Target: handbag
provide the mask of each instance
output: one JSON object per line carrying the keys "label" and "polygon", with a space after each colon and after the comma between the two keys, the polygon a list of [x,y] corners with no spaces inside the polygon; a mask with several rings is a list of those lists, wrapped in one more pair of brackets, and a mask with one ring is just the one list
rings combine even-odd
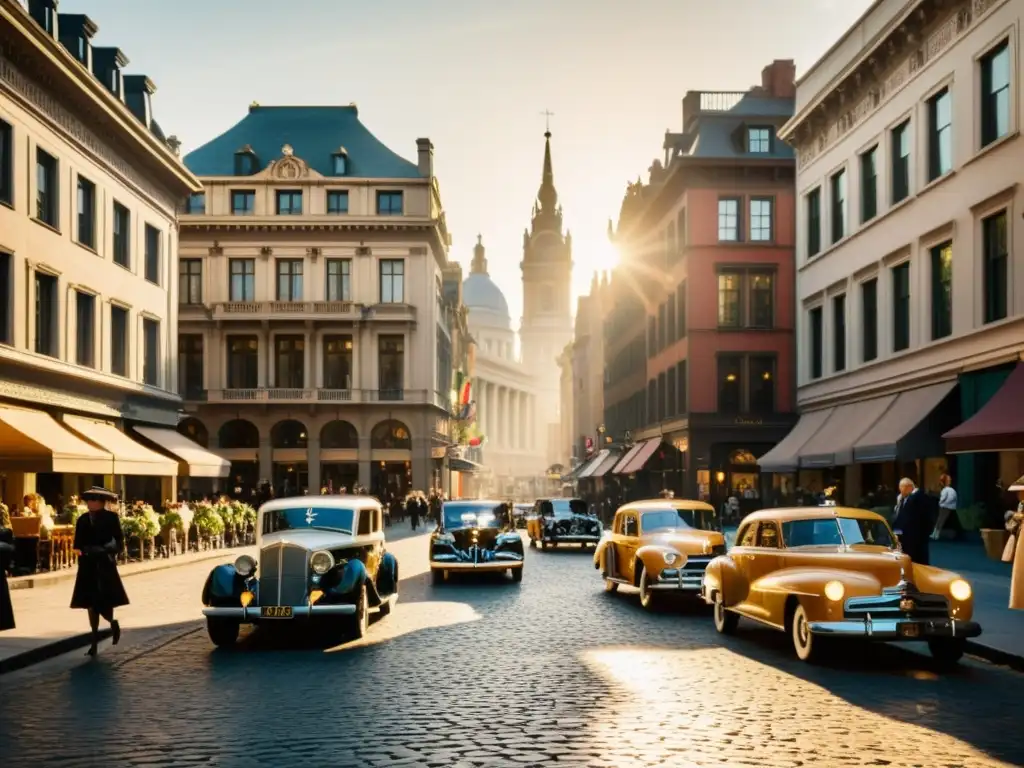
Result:
{"label": "handbag", "polygon": [[1008,538],[1002,554],[1001,561],[1008,563],[1013,562],[1016,549],[1017,533],[1012,533]]}

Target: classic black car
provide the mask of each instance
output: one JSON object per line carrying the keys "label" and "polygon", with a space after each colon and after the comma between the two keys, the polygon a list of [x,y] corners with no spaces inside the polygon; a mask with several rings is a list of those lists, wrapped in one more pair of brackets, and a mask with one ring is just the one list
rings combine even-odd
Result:
{"label": "classic black car", "polygon": [[526,529],[527,525],[527,520],[533,509],[533,503],[520,502],[513,505],[513,524],[516,529]]}
{"label": "classic black car", "polygon": [[601,522],[596,515],[591,512],[586,502],[580,499],[556,498],[536,500],[532,511],[527,520],[527,530],[532,548],[539,542],[542,549],[552,546],[556,547],[561,544],[579,544],[584,547],[596,545],[600,541],[603,531]]}
{"label": "classic black car", "polygon": [[521,535],[512,527],[512,512],[509,503],[491,500],[468,501],[451,501],[443,503],[439,524],[430,541],[430,565],[433,584],[442,584],[449,573],[462,571],[491,572],[510,571],[514,582],[522,582],[524,551]]}

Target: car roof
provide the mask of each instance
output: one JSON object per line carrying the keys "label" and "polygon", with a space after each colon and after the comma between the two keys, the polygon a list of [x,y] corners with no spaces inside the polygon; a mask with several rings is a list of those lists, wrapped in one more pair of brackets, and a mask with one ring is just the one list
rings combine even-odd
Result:
{"label": "car roof", "polygon": [[316,496],[304,495],[279,498],[265,502],[259,509],[260,513],[274,510],[316,506],[322,508],[347,509],[381,509],[381,501],[373,497],[364,495],[322,495]]}
{"label": "car roof", "polygon": [[496,506],[509,503],[505,501],[483,498],[485,499],[469,499],[451,500],[443,502],[443,506],[465,506],[494,505]]}
{"label": "car roof", "polygon": [[882,515],[868,510],[856,508],[839,506],[804,506],[806,507],[772,508],[755,511],[744,518],[743,523],[758,521],[778,521],[783,522],[795,520],[820,519],[830,517],[887,521]]}
{"label": "car roof", "polygon": [[682,510],[708,511],[715,513],[715,507],[703,501],[676,498],[670,499],[660,499],[641,500],[623,505],[619,511],[628,509],[642,512],[646,511],[671,509]]}

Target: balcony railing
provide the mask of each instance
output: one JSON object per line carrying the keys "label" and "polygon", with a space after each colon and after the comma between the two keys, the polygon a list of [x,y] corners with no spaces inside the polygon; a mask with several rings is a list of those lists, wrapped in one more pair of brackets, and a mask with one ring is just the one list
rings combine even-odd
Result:
{"label": "balcony railing", "polygon": [[355,319],[361,315],[361,306],[353,302],[341,301],[253,301],[251,302],[220,302],[213,305],[212,316],[217,319],[247,319],[255,317],[262,318],[306,316],[348,316]]}
{"label": "balcony railing", "polygon": [[239,388],[207,390],[204,394],[198,393],[189,393],[196,396],[185,399],[213,403],[234,402],[299,404],[320,402],[339,403],[376,403],[432,404],[442,407],[441,403],[443,399],[438,393],[426,390],[380,389],[265,388]]}

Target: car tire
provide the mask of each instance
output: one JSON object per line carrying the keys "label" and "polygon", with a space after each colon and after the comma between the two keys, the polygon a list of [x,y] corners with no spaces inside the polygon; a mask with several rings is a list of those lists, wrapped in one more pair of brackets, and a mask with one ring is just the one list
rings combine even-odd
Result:
{"label": "car tire", "polygon": [[650,587],[648,573],[645,567],[641,566],[641,572],[639,582],[640,598],[641,606],[647,610],[653,610],[659,602],[658,597]]}
{"label": "car tire", "polygon": [[240,623],[229,619],[209,617],[207,619],[207,628],[209,637],[215,646],[220,647],[230,647],[236,644],[240,631]]}
{"label": "car tire", "polygon": [[510,569],[511,575],[513,582],[517,583],[521,583],[523,579],[523,567],[516,568]]}
{"label": "car tire", "polygon": [[442,569],[438,569],[434,568],[436,569],[431,569],[431,581],[433,586],[439,586],[443,584],[445,580],[445,573]]}
{"label": "car tire", "polygon": [[358,597],[356,603],[356,612],[351,618],[351,626],[353,639],[362,639],[367,634],[369,623],[369,619],[368,594],[366,585],[364,583],[360,588]]}
{"label": "car tire", "polygon": [[952,667],[958,664],[965,652],[966,648],[966,639],[962,638],[933,638],[928,641],[928,646],[932,656],[941,667]]}
{"label": "car tire", "polygon": [[810,630],[806,610],[802,604],[798,604],[793,614],[790,625],[790,635],[797,658],[802,661],[813,662],[820,654],[820,643]]}
{"label": "car tire", "polygon": [[727,635],[734,634],[738,625],[739,619],[739,615],[726,609],[721,592],[720,591],[715,593],[713,605],[714,617],[714,624],[716,629],[720,634]]}

